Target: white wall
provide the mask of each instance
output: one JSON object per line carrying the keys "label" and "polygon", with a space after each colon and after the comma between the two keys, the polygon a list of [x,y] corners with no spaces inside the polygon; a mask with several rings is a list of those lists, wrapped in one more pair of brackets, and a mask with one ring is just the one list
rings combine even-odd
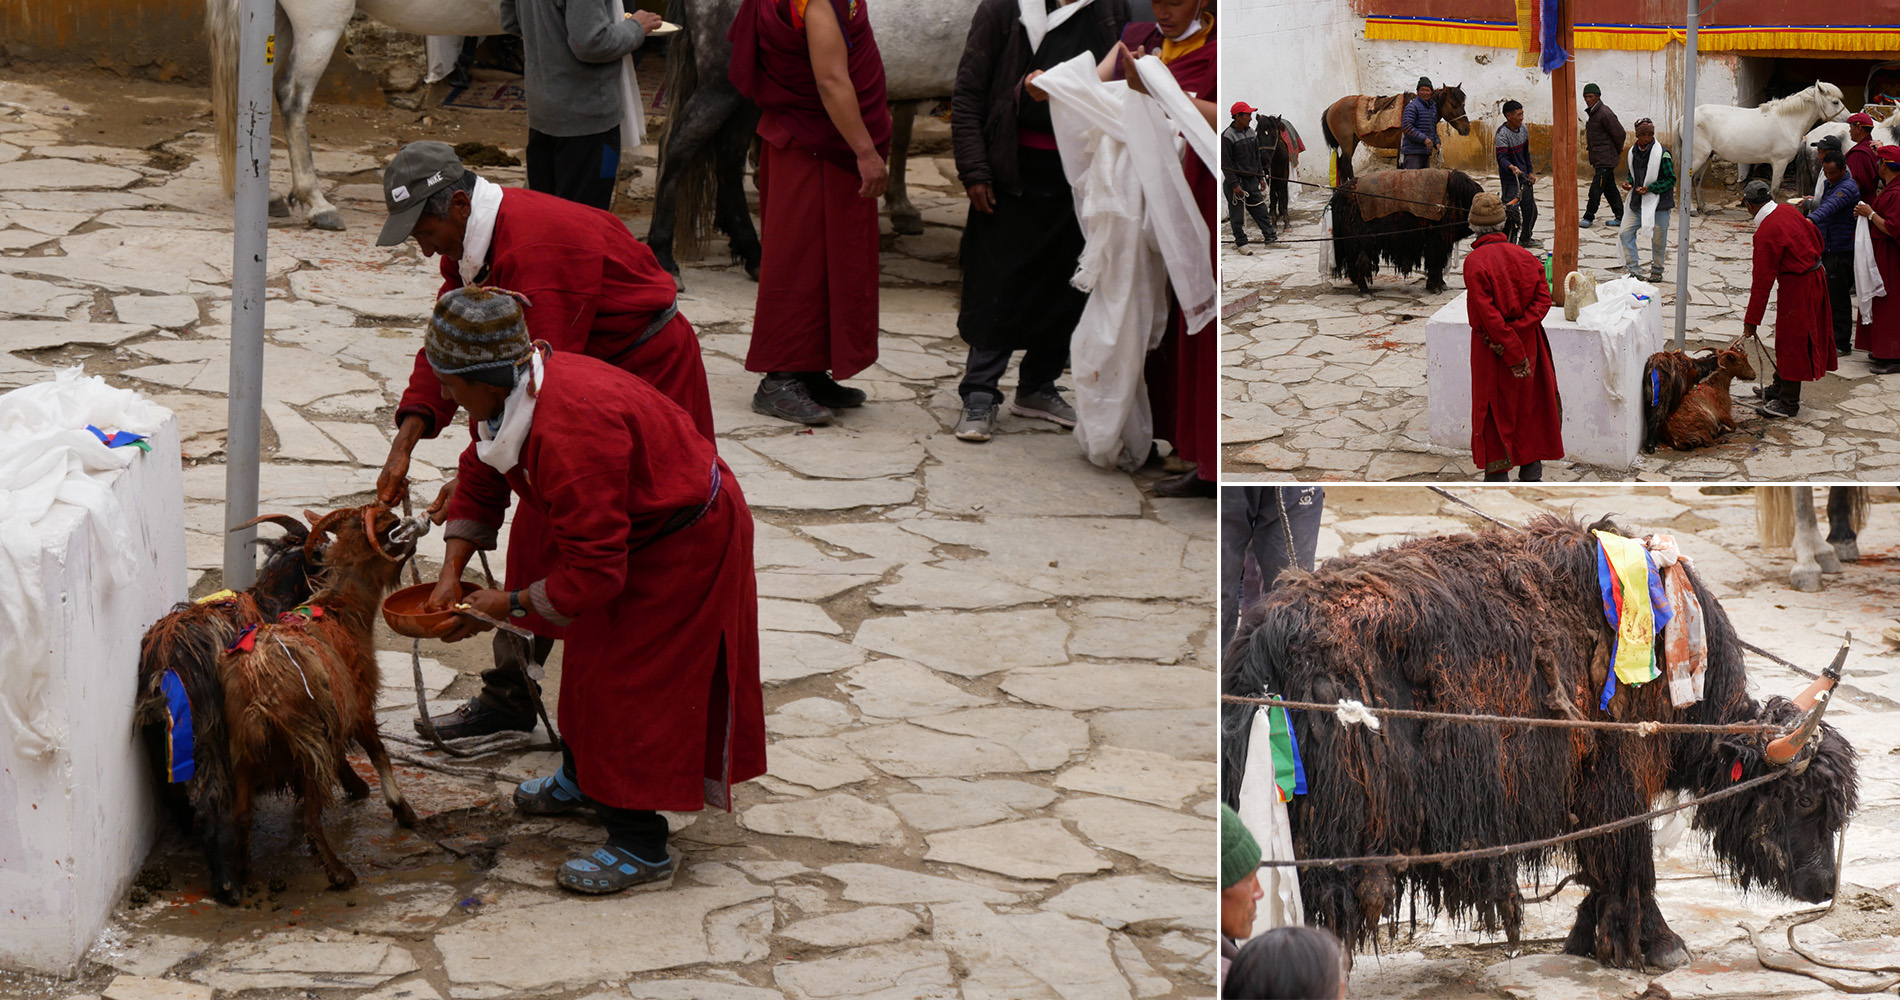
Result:
{"label": "white wall", "polygon": [[127,520],[126,530],[140,568],[131,586],[96,585],[108,572],[92,564],[93,536],[101,529],[81,507],[58,507],[41,522],[42,558],[40,579],[48,604],[48,635],[7,637],[0,641],[34,643],[49,663],[45,703],[67,735],[67,747],[44,761],[22,758],[9,740],[0,740],[0,967],[71,975],[148,853],[156,830],[150,768],[132,722],[140,638],[148,626],[186,595],[181,457],[177,421],[172,417],[149,440],[153,448],[116,475],[110,486]]}
{"label": "white wall", "polygon": [[[1349,0],[1235,0],[1225,6],[1221,32],[1221,125],[1227,125],[1226,107],[1241,99],[1265,112],[1290,118],[1309,149],[1300,158],[1298,179],[1324,184],[1327,177],[1327,151],[1320,129],[1321,112],[1339,97],[1359,91],[1355,46],[1364,46],[1363,21],[1352,13]],[[1293,188],[1295,197],[1317,197],[1317,192]]]}

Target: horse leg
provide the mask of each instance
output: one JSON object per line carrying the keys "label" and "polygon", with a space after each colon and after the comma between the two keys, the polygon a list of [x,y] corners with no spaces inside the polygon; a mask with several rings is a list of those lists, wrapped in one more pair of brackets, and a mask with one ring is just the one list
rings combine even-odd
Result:
{"label": "horse leg", "polygon": [[289,150],[292,184],[289,201],[303,209],[311,227],[338,232],[344,229],[340,214],[321,192],[308,137],[307,113],[318,82],[342,34],[342,25],[332,26],[304,26],[298,32],[302,44],[296,45],[277,78],[276,88],[279,107],[284,117],[284,130]]}
{"label": "horse leg", "polygon": [[396,784],[391,764],[384,745],[373,723],[359,729],[357,741],[364,749],[378,774],[383,796],[397,822],[406,829],[415,826],[417,817],[412,807],[405,799]]}
{"label": "horse leg", "polygon": [[665,149],[661,152],[653,212],[646,240],[659,264],[673,276],[677,285],[682,288],[680,267],[673,253],[677,212],[677,194],[681,171],[692,167],[697,156],[739,106],[739,96],[736,91],[699,90],[691,95],[669,132]]}
{"label": "horse leg", "polygon": [[895,102],[891,105],[892,133],[889,169],[889,182],[885,195],[885,202],[895,232],[902,235],[920,235],[924,232],[921,216],[908,197],[906,174],[908,152],[914,121],[924,102]]}
{"label": "horse leg", "polygon": [[762,247],[758,233],[753,223],[744,185],[748,153],[756,131],[757,114],[740,102],[714,138],[716,183],[715,225],[728,236],[730,253],[742,263],[748,275],[756,282],[762,258]]}
{"label": "horse leg", "polygon": [[[284,8],[280,4],[275,10],[275,29],[277,41],[277,50],[286,65],[295,47],[295,29]],[[268,200],[267,213],[270,218],[286,218],[292,214],[287,196],[273,193]],[[282,103],[282,76],[278,75],[273,81],[273,89],[278,95],[278,101]]]}
{"label": "horse leg", "polygon": [[1829,488],[1827,511],[1830,531],[1826,539],[1841,562],[1858,562],[1860,558],[1857,543],[1857,534],[1852,522],[1853,487],[1834,486]]}
{"label": "horse leg", "polygon": [[1771,195],[1778,194],[1789,160],[1784,158],[1771,161],[1771,177],[1769,188]]}
{"label": "horse leg", "polygon": [[1831,572],[1840,573],[1839,562],[1833,551],[1826,546],[1818,530],[1811,489],[1803,485],[1793,488],[1794,514],[1792,546],[1794,561],[1789,583],[1794,589],[1804,592],[1818,592],[1821,588],[1821,577],[1830,561],[1835,566]]}

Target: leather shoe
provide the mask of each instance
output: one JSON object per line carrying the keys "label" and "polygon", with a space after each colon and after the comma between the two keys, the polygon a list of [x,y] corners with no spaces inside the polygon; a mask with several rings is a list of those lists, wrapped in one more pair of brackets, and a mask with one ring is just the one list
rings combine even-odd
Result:
{"label": "leather shoe", "polygon": [[800,372],[795,377],[806,389],[811,398],[820,405],[832,409],[861,407],[868,397],[865,391],[838,383],[826,372]]}
{"label": "leather shoe", "polygon": [[[517,715],[492,708],[478,698],[471,698],[468,702],[452,711],[431,719],[438,735],[445,740],[484,736],[507,731],[531,731],[536,725],[536,716],[532,713]],[[419,718],[414,722],[417,733],[427,736]]]}
{"label": "leather shoe", "polygon": [[1153,491],[1156,496],[1174,498],[1202,497],[1211,498],[1216,495],[1217,488],[1215,483],[1198,477],[1198,468],[1191,469],[1179,476],[1154,482]]}

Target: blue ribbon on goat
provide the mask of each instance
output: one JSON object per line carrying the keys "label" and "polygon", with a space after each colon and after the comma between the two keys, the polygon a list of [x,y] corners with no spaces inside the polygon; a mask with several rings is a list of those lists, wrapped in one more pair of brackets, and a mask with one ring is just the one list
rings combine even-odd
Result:
{"label": "blue ribbon on goat", "polygon": [[165,697],[168,716],[167,757],[169,781],[173,783],[188,781],[195,775],[195,746],[190,699],[183,683],[174,670],[167,669],[160,677],[160,688]]}

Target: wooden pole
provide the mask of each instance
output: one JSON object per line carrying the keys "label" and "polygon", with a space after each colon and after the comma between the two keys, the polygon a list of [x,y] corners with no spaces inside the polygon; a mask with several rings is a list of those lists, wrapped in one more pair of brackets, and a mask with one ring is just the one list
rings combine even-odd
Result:
{"label": "wooden pole", "polygon": [[1574,56],[1573,28],[1574,24],[1573,0],[1560,0],[1558,43],[1572,57],[1550,75],[1553,95],[1552,160],[1554,243],[1552,267],[1554,303],[1561,306],[1566,298],[1565,278],[1577,268],[1579,239],[1577,89]]}

